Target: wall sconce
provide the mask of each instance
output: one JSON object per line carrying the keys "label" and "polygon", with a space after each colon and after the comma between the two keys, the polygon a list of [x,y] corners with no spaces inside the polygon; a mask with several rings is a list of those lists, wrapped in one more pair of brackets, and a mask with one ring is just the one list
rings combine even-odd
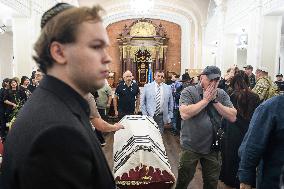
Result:
{"label": "wall sconce", "polygon": [[211,54],[214,55],[217,53],[218,45],[218,41],[214,41],[212,47]]}
{"label": "wall sconce", "polygon": [[7,30],[7,27],[5,25],[1,25],[3,26],[0,26],[0,34],[4,34]]}
{"label": "wall sconce", "polygon": [[248,35],[245,30],[246,29],[242,29],[242,31],[237,37],[236,42],[237,48],[241,49],[242,50],[247,49],[248,43]]}

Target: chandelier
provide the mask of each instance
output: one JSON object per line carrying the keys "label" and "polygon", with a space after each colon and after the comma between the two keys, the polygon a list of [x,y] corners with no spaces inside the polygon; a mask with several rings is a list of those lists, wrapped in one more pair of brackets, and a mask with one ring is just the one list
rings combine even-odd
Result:
{"label": "chandelier", "polygon": [[139,15],[145,15],[150,13],[150,12],[154,7],[154,0],[130,0],[130,4],[131,10],[135,13]]}

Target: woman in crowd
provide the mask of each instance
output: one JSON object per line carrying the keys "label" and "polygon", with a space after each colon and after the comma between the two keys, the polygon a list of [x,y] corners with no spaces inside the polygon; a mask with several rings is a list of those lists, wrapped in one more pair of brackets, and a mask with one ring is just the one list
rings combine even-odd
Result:
{"label": "woman in crowd", "polygon": [[220,88],[224,90],[230,95],[232,93],[232,89],[230,83],[232,79],[239,71],[239,70],[237,66],[232,66],[234,67],[229,68],[227,71],[225,76],[221,80],[219,84],[218,88]]}
{"label": "woman in crowd", "polygon": [[6,136],[6,125],[5,112],[6,106],[4,102],[4,93],[5,95],[7,90],[8,92],[9,88],[9,80],[10,82],[9,78],[5,78],[2,83],[2,88],[0,90],[0,126],[1,136],[2,142],[3,142]]}
{"label": "woman in crowd", "polygon": [[11,79],[9,83],[9,88],[11,88],[7,91],[6,92],[4,96],[4,102],[6,105],[5,116],[7,120],[7,122],[10,122],[15,115],[16,117],[16,115],[18,111],[23,105],[27,99],[26,93],[22,90],[19,89],[18,83],[16,79]]}
{"label": "woman in crowd", "polygon": [[28,77],[26,76],[22,76],[21,81],[20,85],[21,83],[20,90],[24,91],[28,99],[30,97],[32,93],[31,92],[28,88],[30,83],[30,81]]}
{"label": "woman in crowd", "polygon": [[222,146],[222,165],[221,169],[220,180],[230,187],[239,188],[240,184],[237,178],[237,172],[239,164],[238,150],[241,143],[247,131],[252,116],[256,108],[260,103],[259,97],[249,89],[249,80],[247,76],[244,71],[239,71],[232,79],[230,83],[230,87],[232,88],[232,92],[230,96],[232,102],[234,106],[237,110],[237,118],[236,122],[232,123],[224,120],[223,123],[225,133],[224,136]]}

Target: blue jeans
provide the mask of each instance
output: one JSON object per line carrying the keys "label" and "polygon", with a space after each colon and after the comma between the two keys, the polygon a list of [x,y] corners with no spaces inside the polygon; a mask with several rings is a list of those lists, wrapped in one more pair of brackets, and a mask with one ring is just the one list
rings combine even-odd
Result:
{"label": "blue jeans", "polygon": [[172,123],[172,127],[174,128],[171,128],[175,131],[179,131],[180,129],[181,120],[180,115],[179,109],[174,109],[173,112],[173,118],[171,119]]}

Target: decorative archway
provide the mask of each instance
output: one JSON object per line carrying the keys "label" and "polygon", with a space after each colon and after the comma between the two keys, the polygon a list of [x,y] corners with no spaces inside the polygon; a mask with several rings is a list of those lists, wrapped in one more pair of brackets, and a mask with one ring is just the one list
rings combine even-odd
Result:
{"label": "decorative archway", "polygon": [[[182,35],[181,36],[181,52],[180,73],[183,73],[185,69],[197,67],[201,65],[201,50],[200,45],[201,47],[200,34],[201,30],[200,26],[201,22],[199,22],[197,17],[196,17],[195,13],[187,10],[183,7],[174,7],[171,5],[163,3],[162,5],[159,4],[160,9],[156,9],[147,15],[148,18],[155,19],[163,20],[174,23],[180,26]],[[104,24],[106,27],[114,23],[125,20],[130,19],[137,19],[137,15],[129,10],[129,7],[122,3],[111,7],[107,9],[107,14],[104,18]]]}
{"label": "decorative archway", "polygon": [[120,53],[120,60],[122,67],[122,72],[125,72],[126,70],[130,70],[140,85],[143,85],[152,79],[147,76],[154,74],[153,73],[157,69],[161,70],[165,68],[167,54],[168,40],[166,31],[162,24],[157,25],[150,20],[152,19],[138,19],[129,26],[125,25],[123,30],[117,39],[119,45]]}

